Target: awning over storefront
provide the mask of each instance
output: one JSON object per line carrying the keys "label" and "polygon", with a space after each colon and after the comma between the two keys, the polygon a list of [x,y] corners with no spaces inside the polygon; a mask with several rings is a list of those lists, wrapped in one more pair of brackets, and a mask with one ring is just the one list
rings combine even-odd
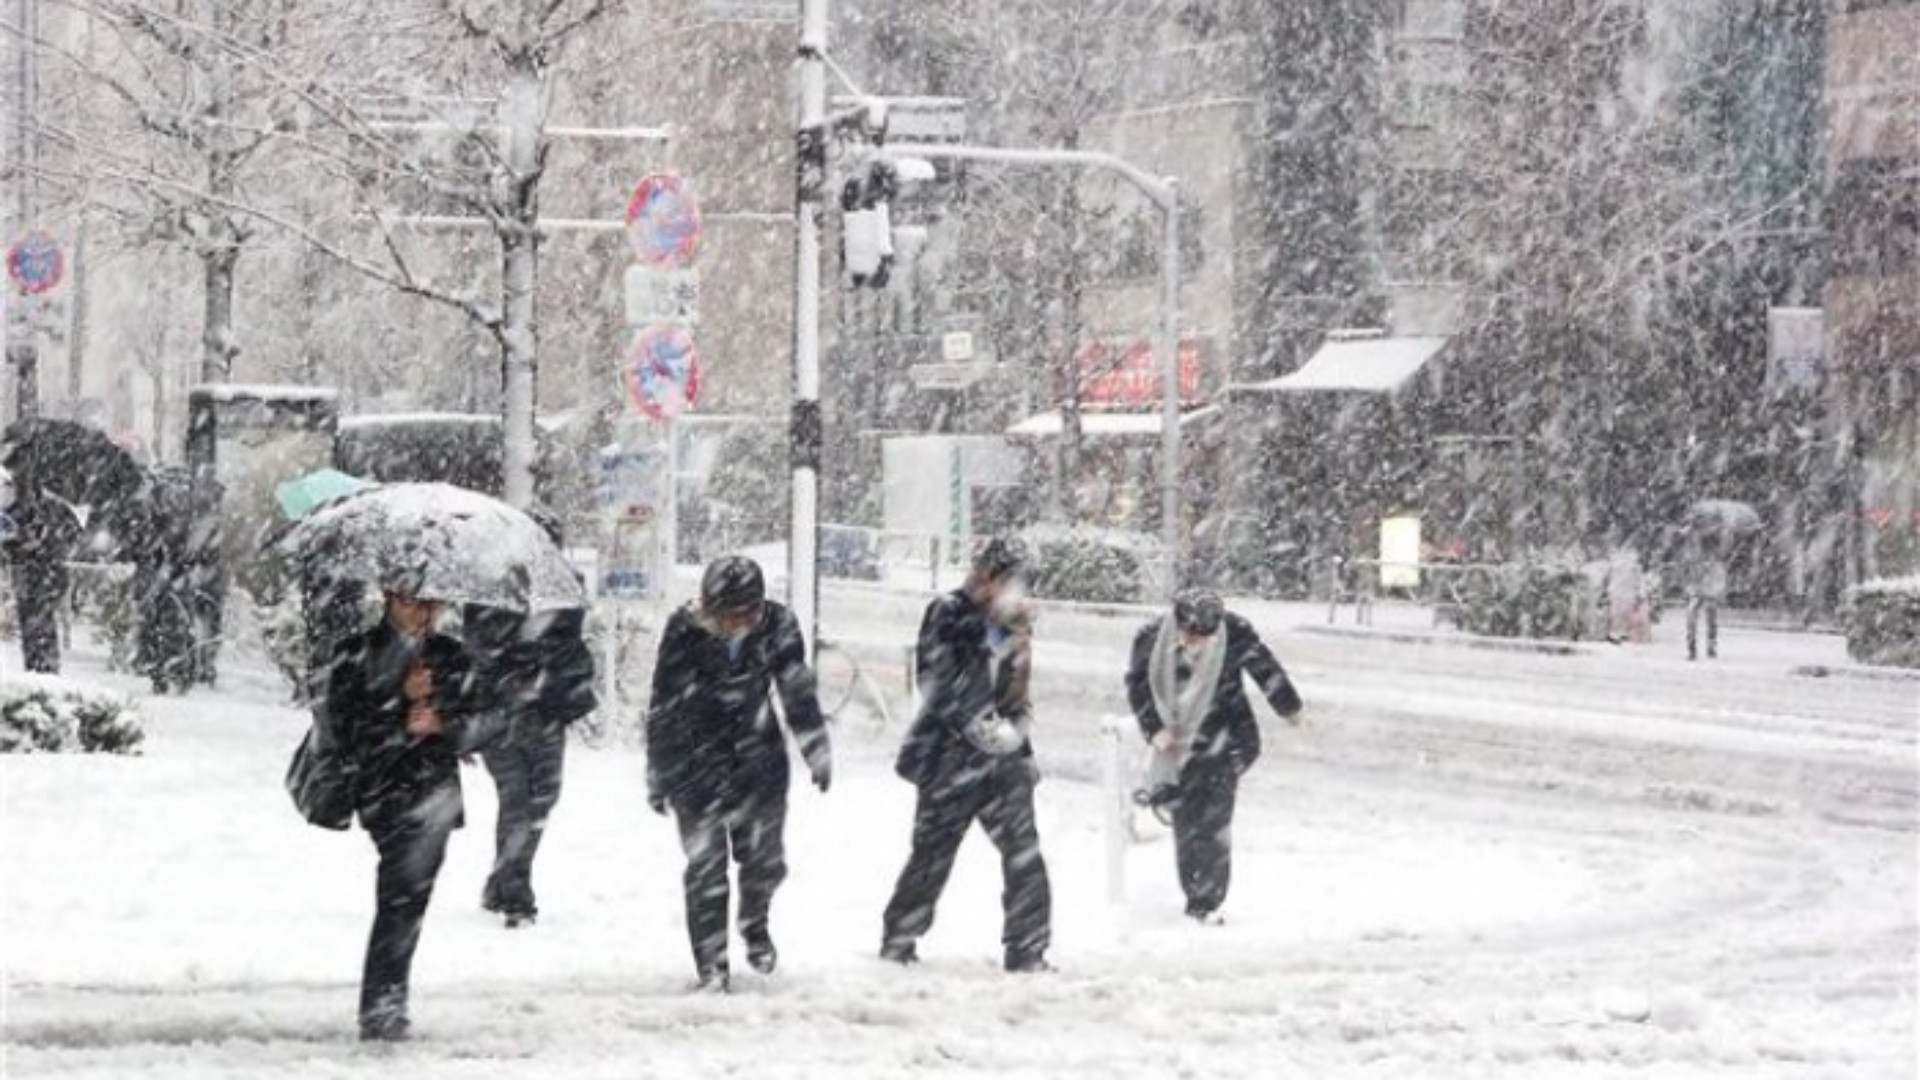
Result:
{"label": "awning over storefront", "polygon": [[[1156,412],[1082,412],[1081,417],[1082,434],[1087,437],[1157,436],[1162,430],[1162,413]],[[1063,426],[1062,414],[1058,411],[1049,411],[1032,416],[1008,429],[1006,433],[1009,437],[1046,438],[1060,436]],[[1189,410],[1182,414],[1180,424],[1184,427],[1218,414],[1218,407],[1210,406]]]}
{"label": "awning over storefront", "polygon": [[1412,379],[1447,343],[1446,337],[1376,337],[1328,340],[1300,369],[1280,378],[1235,389],[1268,392],[1347,392],[1392,393]]}

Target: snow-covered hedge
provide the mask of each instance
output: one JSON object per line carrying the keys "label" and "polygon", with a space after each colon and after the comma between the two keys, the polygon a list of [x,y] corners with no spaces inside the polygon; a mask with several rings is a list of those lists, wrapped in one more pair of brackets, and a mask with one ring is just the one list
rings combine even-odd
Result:
{"label": "snow-covered hedge", "polygon": [[53,676],[9,673],[0,682],[0,753],[80,752],[138,754],[144,738],[143,720],[134,702],[125,695]]}
{"label": "snow-covered hedge", "polygon": [[1044,599],[1099,603],[1130,603],[1146,601],[1158,592],[1155,571],[1157,544],[1150,538],[1118,530],[1099,529],[1035,527],[1020,534],[1032,552],[1035,595]]}
{"label": "snow-covered hedge", "polygon": [[1860,663],[1920,669],[1920,575],[1874,581],[1861,584],[1852,590],[1847,622],[1848,649],[1850,657]]}
{"label": "snow-covered hedge", "polygon": [[1580,640],[1588,624],[1588,584],[1582,571],[1569,566],[1514,563],[1488,573],[1465,575],[1457,591],[1458,606],[1453,619],[1464,632],[1495,637]]}

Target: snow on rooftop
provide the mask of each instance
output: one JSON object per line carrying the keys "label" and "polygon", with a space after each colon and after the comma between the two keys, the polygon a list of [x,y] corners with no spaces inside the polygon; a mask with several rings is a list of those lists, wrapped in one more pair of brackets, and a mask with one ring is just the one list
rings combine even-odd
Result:
{"label": "snow on rooftop", "polygon": [[1413,377],[1448,342],[1446,337],[1383,337],[1344,339],[1332,335],[1300,369],[1278,379],[1250,385],[1247,389],[1274,392],[1338,391],[1384,393],[1397,390]]}

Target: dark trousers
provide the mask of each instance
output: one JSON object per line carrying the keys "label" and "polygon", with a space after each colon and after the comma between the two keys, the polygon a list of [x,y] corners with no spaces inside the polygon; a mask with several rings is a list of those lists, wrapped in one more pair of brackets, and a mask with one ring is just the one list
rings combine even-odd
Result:
{"label": "dark trousers", "polygon": [[984,762],[961,775],[937,779],[919,789],[910,856],[884,914],[884,941],[890,944],[910,942],[925,934],[933,923],[937,903],[949,878],[961,844],[972,823],[978,820],[1001,855],[1003,878],[1003,944],[1010,959],[1040,956],[1050,944],[1050,884],[1040,849],[1034,807],[1034,776],[1030,759],[1012,756]]}
{"label": "dark trousers", "polygon": [[12,572],[24,667],[30,672],[58,674],[60,666],[59,608],[64,601],[68,587],[68,575],[64,565],[37,559],[21,559],[14,564]]}
{"label": "dark trousers", "polygon": [[787,788],[783,785],[772,791],[733,803],[675,805],[676,818],[687,863],[683,878],[687,925],[697,971],[702,975],[728,970],[729,858],[739,864],[739,930],[749,944],[767,939],[770,910],[775,891],[788,874],[784,854],[784,830],[787,807]]}
{"label": "dark trousers", "polygon": [[1173,826],[1179,881],[1187,899],[1188,914],[1209,913],[1219,908],[1226,898],[1231,876],[1231,827],[1237,792],[1238,776],[1228,765],[1190,765],[1181,780],[1181,797],[1174,807]]}
{"label": "dark trousers", "polygon": [[1689,658],[1697,657],[1697,631],[1701,616],[1704,611],[1707,634],[1707,654],[1711,659],[1717,656],[1717,617],[1719,600],[1708,597],[1695,596],[1690,598],[1687,607],[1687,645]]}
{"label": "dark trousers", "polygon": [[511,736],[485,748],[481,755],[498,791],[499,808],[496,829],[496,859],[485,888],[483,906],[511,914],[534,914],[537,910],[531,880],[532,864],[551,813],[561,794],[566,744],[566,726],[523,719],[515,724]]}
{"label": "dark trousers", "polygon": [[406,1017],[411,965],[437,875],[443,862],[448,839],[460,817],[461,799],[457,783],[442,785],[420,799],[408,803],[383,806],[364,814],[363,820],[379,853],[376,887],[376,912],[364,965],[359,1014],[362,1027],[381,1025]]}

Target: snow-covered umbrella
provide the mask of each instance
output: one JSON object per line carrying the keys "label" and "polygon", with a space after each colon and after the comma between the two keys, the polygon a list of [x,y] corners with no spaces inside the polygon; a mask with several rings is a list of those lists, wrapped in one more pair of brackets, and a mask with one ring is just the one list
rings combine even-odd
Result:
{"label": "snow-covered umbrella", "polygon": [[1749,504],[1735,500],[1714,498],[1695,501],[1687,511],[1686,524],[1692,528],[1719,532],[1728,537],[1758,531],[1763,523],[1758,511]]}
{"label": "snow-covered umbrella", "polygon": [[294,525],[283,539],[307,567],[331,579],[362,581],[423,598],[448,602],[477,604],[518,612],[534,612],[586,606],[585,587],[545,530],[526,514],[488,496],[448,484],[400,483],[376,487],[335,500]]}

